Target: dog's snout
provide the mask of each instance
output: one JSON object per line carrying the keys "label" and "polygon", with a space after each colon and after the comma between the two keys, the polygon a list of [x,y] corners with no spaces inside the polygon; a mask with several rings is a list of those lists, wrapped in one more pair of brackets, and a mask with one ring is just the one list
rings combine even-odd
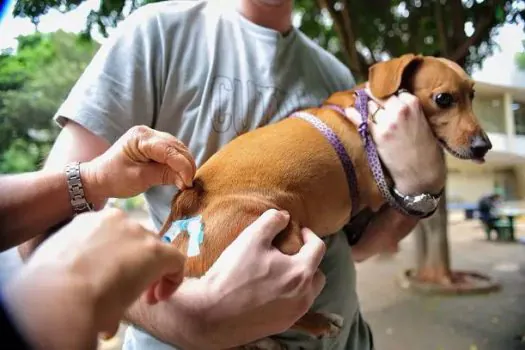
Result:
{"label": "dog's snout", "polygon": [[492,147],[492,145],[488,137],[485,133],[481,133],[472,137],[470,147],[472,153],[475,158],[482,158]]}

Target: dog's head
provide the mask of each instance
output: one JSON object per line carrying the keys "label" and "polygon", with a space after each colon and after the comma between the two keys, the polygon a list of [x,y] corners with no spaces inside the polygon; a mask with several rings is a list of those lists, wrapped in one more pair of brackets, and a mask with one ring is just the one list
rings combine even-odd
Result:
{"label": "dog's head", "polygon": [[403,88],[418,97],[427,120],[437,139],[447,151],[457,158],[483,162],[486,154],[492,147],[490,140],[481,127],[479,122],[473,111],[472,104],[474,96],[474,83],[462,68],[452,61],[442,58],[407,54],[391,60],[378,63],[369,68],[369,86],[372,94],[378,98],[383,99],[395,94],[399,89]]}

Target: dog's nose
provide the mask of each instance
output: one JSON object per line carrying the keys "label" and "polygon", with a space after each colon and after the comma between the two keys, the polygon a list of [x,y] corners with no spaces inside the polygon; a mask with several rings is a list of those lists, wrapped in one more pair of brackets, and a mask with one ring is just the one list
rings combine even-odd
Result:
{"label": "dog's nose", "polygon": [[481,133],[472,137],[470,148],[472,153],[475,158],[482,158],[491,148],[492,150],[492,145],[488,137],[485,133]]}

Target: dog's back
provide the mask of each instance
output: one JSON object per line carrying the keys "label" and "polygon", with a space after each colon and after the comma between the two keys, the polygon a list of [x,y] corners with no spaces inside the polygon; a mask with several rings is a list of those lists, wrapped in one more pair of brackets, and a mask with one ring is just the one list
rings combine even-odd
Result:
{"label": "dog's back", "polygon": [[[299,227],[305,226],[322,236],[337,231],[346,223],[351,206],[349,192],[344,172],[340,168],[337,156],[319,133],[304,121],[291,118],[251,131],[231,141],[199,168],[196,174],[193,187],[180,192],[173,199],[171,212],[159,234],[164,235],[177,220],[199,217],[203,227],[203,253],[187,259],[187,276],[200,276],[207,270],[220,254],[240,233],[243,229],[254,221],[265,211],[271,208],[288,211],[292,217],[290,225],[273,243],[282,251],[289,254],[296,253],[302,245]],[[188,249],[190,235],[181,233],[172,242],[185,253]],[[323,182],[327,186],[312,186]],[[324,220],[315,220],[321,216]]]}

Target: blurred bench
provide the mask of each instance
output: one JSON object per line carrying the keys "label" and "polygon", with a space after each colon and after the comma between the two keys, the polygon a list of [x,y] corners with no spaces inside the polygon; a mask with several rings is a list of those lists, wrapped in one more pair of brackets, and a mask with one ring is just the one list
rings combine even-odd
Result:
{"label": "blurred bench", "polygon": [[491,236],[492,230],[496,231],[496,240],[503,241],[514,241],[514,220],[508,218],[504,218],[495,222],[492,229],[487,225],[483,223],[484,230],[488,240],[491,240]]}
{"label": "blurred bench", "polygon": [[[515,241],[515,217],[525,214],[525,208],[521,208],[521,206],[509,203],[505,205],[499,211],[502,218],[495,223],[493,228],[496,232],[497,236],[497,240],[506,241]],[[478,203],[464,203],[451,203],[447,206],[448,210],[459,210],[464,211],[464,216],[465,220],[471,220],[479,218]],[[483,225],[485,233],[488,239],[490,238],[491,231],[487,225]]]}

